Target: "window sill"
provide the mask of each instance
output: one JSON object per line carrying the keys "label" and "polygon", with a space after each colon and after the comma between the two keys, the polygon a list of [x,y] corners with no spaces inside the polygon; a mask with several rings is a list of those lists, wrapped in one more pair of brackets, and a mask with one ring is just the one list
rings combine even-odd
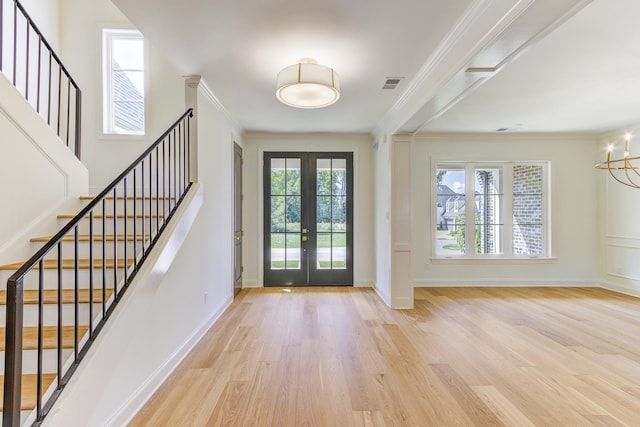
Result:
{"label": "window sill", "polygon": [[431,258],[431,262],[435,264],[515,264],[548,264],[557,262],[558,258],[554,257],[496,257],[470,257],[453,256],[449,257],[435,257]]}

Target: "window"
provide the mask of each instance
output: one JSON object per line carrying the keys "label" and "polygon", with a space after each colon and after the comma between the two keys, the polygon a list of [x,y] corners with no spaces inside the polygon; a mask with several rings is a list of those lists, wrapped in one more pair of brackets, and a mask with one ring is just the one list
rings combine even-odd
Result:
{"label": "window", "polygon": [[440,258],[457,257],[549,257],[549,249],[547,207],[548,191],[546,173],[548,167],[545,162],[518,163],[462,163],[438,162],[435,168],[436,191],[435,196],[435,256]]}
{"label": "window", "polygon": [[145,131],[145,113],[144,84],[145,78],[143,37],[138,31],[128,30],[103,30],[103,134],[143,135]]}

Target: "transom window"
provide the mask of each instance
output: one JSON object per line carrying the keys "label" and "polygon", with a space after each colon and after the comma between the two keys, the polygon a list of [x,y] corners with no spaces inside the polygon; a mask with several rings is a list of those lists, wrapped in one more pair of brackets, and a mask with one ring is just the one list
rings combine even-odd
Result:
{"label": "transom window", "polygon": [[546,257],[550,256],[549,241],[547,162],[472,163],[464,162],[437,162],[435,169],[435,203],[434,245],[436,258],[473,257]]}
{"label": "transom window", "polygon": [[103,134],[143,135],[145,131],[145,113],[144,84],[145,78],[143,37],[140,32],[132,30],[103,30]]}

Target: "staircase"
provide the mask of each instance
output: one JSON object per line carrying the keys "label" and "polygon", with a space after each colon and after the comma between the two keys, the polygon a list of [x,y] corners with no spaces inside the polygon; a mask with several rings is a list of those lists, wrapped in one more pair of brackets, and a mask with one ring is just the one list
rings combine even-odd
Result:
{"label": "staircase", "polygon": [[[113,307],[117,291],[125,286],[125,276],[131,276],[151,242],[150,237],[157,234],[158,226],[164,223],[164,215],[155,213],[158,207],[162,210],[175,203],[175,198],[158,199],[142,198],[119,199],[117,204],[113,204],[114,197],[108,197],[105,206],[105,215],[84,216],[70,234],[63,236],[59,245],[42,260],[43,271],[37,266],[24,279],[23,339],[21,418],[26,421],[37,406],[39,389],[41,400],[51,394],[60,383],[83,347],[93,338],[94,328]],[[0,266],[0,283],[4,284],[25,263],[21,262]],[[35,236],[30,239],[34,254],[55,236]],[[113,214],[114,206],[123,210],[125,202],[129,212],[141,212],[151,204],[152,213],[138,214]],[[0,317],[5,320],[7,291],[3,289],[0,293]],[[64,228],[75,215],[61,213],[58,217],[60,228]],[[3,362],[5,353],[5,327],[0,329],[0,348]],[[85,196],[82,200],[85,205],[94,199]],[[42,373],[41,384],[37,384],[38,372]],[[96,234],[95,230],[106,230],[104,234]],[[63,257],[58,256],[58,247],[61,251]],[[0,381],[4,385],[4,375]],[[39,331],[38,323],[43,326]]]}
{"label": "staircase", "polygon": [[82,207],[77,214],[62,212],[56,217],[61,230],[52,235],[34,236],[29,240],[35,254],[29,260],[0,266],[0,315],[6,319],[6,328],[0,328],[0,348],[4,359],[2,412],[4,426],[38,425],[44,418],[114,310],[190,188],[189,136],[192,111],[188,110],[153,144],[96,197],[80,197]]}

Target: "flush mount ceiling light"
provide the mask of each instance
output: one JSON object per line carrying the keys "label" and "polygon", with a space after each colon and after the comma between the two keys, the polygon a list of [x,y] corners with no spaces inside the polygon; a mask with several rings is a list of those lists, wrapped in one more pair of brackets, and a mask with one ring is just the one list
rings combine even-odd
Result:
{"label": "flush mount ceiling light", "polygon": [[307,109],[322,108],[333,104],[340,98],[340,90],[338,76],[336,72],[331,68],[318,64],[315,60],[308,58],[303,58],[297,64],[286,67],[278,73],[276,97],[283,103],[293,107]]}

